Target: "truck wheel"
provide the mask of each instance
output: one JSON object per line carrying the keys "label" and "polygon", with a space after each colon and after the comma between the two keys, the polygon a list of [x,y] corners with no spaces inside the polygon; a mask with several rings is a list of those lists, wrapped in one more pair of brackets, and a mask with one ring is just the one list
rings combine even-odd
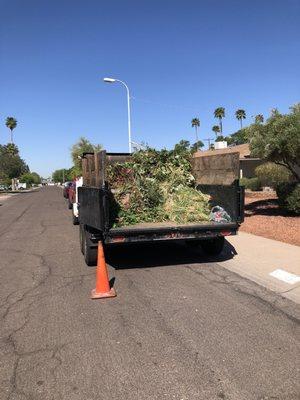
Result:
{"label": "truck wheel", "polygon": [[84,254],[84,238],[83,240],[84,232],[84,228],[82,224],[80,224],[79,231],[79,237],[80,245],[81,253]]}
{"label": "truck wheel", "polygon": [[91,241],[90,237],[90,233],[85,229],[84,228],[83,235],[83,252],[85,261],[88,267],[89,266],[95,266],[97,263],[97,247],[91,247],[96,245]]}
{"label": "truck wheel", "polygon": [[68,200],[68,209],[72,209],[73,207],[72,202],[71,204],[70,200]]}
{"label": "truck wheel", "polygon": [[78,217],[75,216],[73,212],[72,213],[72,221],[73,225],[78,225],[79,223],[79,221]]}
{"label": "truck wheel", "polygon": [[206,241],[202,241],[201,245],[203,252],[209,255],[218,255],[222,252],[224,245],[224,237],[217,237],[219,238],[204,240]]}

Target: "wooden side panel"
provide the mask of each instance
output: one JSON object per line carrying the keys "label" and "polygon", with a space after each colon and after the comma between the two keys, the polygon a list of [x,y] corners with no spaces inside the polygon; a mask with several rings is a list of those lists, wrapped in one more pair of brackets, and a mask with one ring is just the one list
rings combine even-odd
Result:
{"label": "wooden side panel", "polygon": [[237,179],[239,179],[239,153],[237,152],[235,153],[221,154],[217,155],[195,156],[192,160],[192,172],[196,180],[196,184],[223,185],[230,185]]}
{"label": "wooden side panel", "polygon": [[82,171],[83,181],[83,185],[86,186],[88,185],[87,180],[88,182],[87,173],[87,160],[86,158],[82,158]]}
{"label": "wooden side panel", "polygon": [[123,163],[131,159],[131,155],[122,154],[118,154],[108,155],[104,149],[99,152],[95,153],[85,153],[82,162],[83,181],[83,185],[86,186],[98,188],[102,188],[105,184],[106,176],[106,168],[108,164],[119,163]]}
{"label": "wooden side panel", "polygon": [[115,154],[117,155],[107,155],[107,162],[110,164],[119,163],[123,163],[131,160],[131,155],[119,155]]}
{"label": "wooden side panel", "polygon": [[87,161],[87,186],[95,186],[95,163],[94,156],[93,154],[89,154],[85,156]]}
{"label": "wooden side panel", "polygon": [[95,185],[98,189],[104,186],[106,177],[106,152],[107,151],[103,150],[95,154],[94,158],[95,164]]}

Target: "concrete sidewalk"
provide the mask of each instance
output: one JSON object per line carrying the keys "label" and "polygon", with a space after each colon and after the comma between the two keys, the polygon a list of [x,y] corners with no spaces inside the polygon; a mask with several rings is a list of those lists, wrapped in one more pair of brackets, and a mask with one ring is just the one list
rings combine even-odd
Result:
{"label": "concrete sidewalk", "polygon": [[[235,249],[237,253],[233,259],[222,262],[220,265],[265,287],[272,290],[293,301],[300,304],[300,247],[273,240],[242,232],[239,232],[238,236],[227,237],[228,241]],[[281,279],[287,280],[292,279],[289,283]],[[269,275],[275,271],[275,276]]]}

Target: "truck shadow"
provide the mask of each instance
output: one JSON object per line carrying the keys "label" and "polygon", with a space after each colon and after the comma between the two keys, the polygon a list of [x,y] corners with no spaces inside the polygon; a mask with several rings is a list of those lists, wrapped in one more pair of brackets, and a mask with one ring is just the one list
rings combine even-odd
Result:
{"label": "truck shadow", "polygon": [[209,256],[204,254],[200,247],[192,248],[188,245],[177,242],[152,243],[146,244],[125,245],[111,246],[106,248],[106,260],[113,268],[118,269],[146,268],[192,264],[219,262],[225,261],[233,258],[237,253],[234,247],[226,239],[223,251],[219,256]]}

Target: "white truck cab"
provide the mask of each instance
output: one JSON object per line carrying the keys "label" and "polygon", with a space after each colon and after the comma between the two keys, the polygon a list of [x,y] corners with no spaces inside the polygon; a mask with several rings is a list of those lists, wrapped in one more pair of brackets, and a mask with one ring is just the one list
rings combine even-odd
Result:
{"label": "white truck cab", "polygon": [[73,204],[73,223],[74,225],[78,225],[79,224],[79,220],[78,203],[78,187],[84,186],[83,185],[83,177],[79,177],[77,178],[76,179],[75,197],[75,201]]}

